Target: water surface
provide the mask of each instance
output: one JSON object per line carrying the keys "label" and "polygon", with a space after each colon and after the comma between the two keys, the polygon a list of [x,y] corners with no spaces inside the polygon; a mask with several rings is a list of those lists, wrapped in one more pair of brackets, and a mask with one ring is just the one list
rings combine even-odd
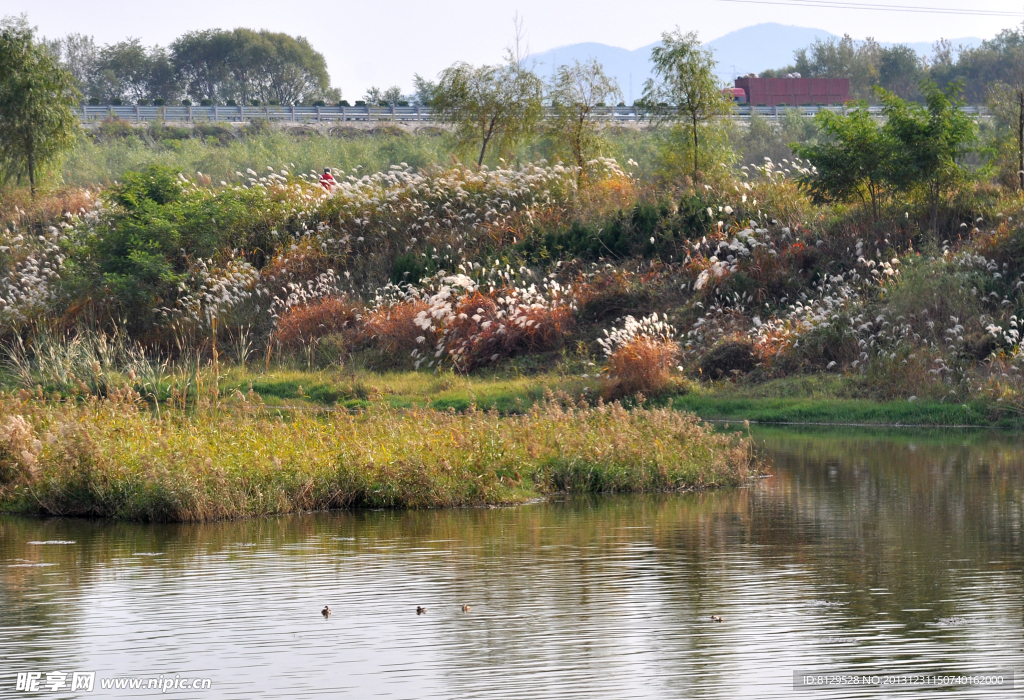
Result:
{"label": "water surface", "polygon": [[[178,697],[541,698],[934,697],[938,691],[918,688],[793,690],[794,670],[931,673],[1016,671],[1024,687],[1024,561],[1021,544],[1024,507],[1024,449],[1014,437],[974,433],[885,433],[778,430],[757,434],[773,465],[772,475],[746,488],[700,494],[568,499],[513,508],[418,512],[343,512],[196,525],[141,525],[65,519],[0,518],[0,697],[32,697],[14,690],[17,671],[96,671],[98,687],[91,693],[46,692],[37,697],[146,697],[160,692],[100,690],[99,679],[117,676],[211,678],[212,691],[167,692]],[[1008,697],[1007,691],[959,687],[944,692],[963,697]],[[319,612],[326,603],[334,612],[327,620]]]}

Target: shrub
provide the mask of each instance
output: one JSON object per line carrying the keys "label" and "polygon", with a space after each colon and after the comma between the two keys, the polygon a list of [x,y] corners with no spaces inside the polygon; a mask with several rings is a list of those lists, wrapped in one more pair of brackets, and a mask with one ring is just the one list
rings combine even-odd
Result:
{"label": "shrub", "polygon": [[749,341],[735,340],[728,340],[714,347],[701,361],[699,366],[703,375],[711,379],[718,379],[736,373],[745,373],[751,371],[756,365],[755,347]]}
{"label": "shrub", "polygon": [[520,299],[521,289],[502,289],[486,293],[477,290],[463,297],[445,328],[446,349],[454,365],[462,371],[469,371],[486,364],[518,354],[553,350],[561,346],[573,325],[574,320],[573,309],[567,304],[546,304]]}
{"label": "shrub", "polygon": [[328,297],[313,302],[292,307],[283,312],[279,318],[275,336],[284,348],[295,349],[313,343],[324,337],[354,331],[356,321],[361,310],[346,297]]}
{"label": "shrub", "polygon": [[98,141],[130,140],[138,139],[138,132],[129,122],[115,118],[110,119],[104,119],[96,128],[94,135]]}
{"label": "shrub", "polygon": [[633,316],[627,316],[622,328],[615,329],[610,333],[605,330],[605,337],[598,341],[607,355],[604,371],[613,381],[611,388],[613,394],[623,396],[639,393],[653,395],[663,392],[669,385],[673,368],[679,356],[679,348],[674,339],[675,329],[667,323],[659,320],[656,313],[637,321]]}
{"label": "shrub", "polygon": [[434,333],[420,329],[414,321],[429,309],[425,301],[413,299],[379,306],[367,312],[362,319],[362,337],[365,343],[372,347],[380,356],[384,364],[390,367],[395,367],[412,364],[412,353],[430,345],[434,339]]}
{"label": "shrub", "polygon": [[8,414],[0,423],[0,497],[4,496],[7,488],[31,479],[34,471],[38,456],[42,449],[42,444],[35,436],[34,427],[20,414]]}

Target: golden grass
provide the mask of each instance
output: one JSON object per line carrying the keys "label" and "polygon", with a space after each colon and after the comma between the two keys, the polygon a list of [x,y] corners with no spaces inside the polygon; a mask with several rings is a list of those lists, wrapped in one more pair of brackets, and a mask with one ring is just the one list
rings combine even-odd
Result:
{"label": "golden grass", "polygon": [[497,412],[372,409],[358,414],[299,412],[287,417],[274,416],[259,403],[238,393],[234,400],[197,412],[163,411],[160,418],[142,407],[133,391],[84,402],[46,401],[28,393],[0,399],[0,504],[4,511],[158,521],[196,521],[344,507],[426,508],[515,503],[553,492],[615,492],[690,489],[736,484],[745,478],[753,460],[747,439],[715,434],[692,415],[670,410],[626,410],[617,404],[590,407],[550,398],[521,416],[501,417]]}
{"label": "golden grass", "polygon": [[674,341],[643,336],[639,336],[618,348],[608,357],[605,370],[614,381],[611,388],[616,396],[627,396],[638,392],[650,396],[664,392],[670,384],[671,374],[679,355],[678,345]]}

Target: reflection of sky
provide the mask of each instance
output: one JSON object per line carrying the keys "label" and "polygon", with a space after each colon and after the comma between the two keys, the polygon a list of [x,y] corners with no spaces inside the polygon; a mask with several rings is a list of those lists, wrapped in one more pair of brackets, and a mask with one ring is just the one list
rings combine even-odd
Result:
{"label": "reflection of sky", "polygon": [[[0,640],[5,684],[20,670],[96,671],[99,678],[118,675],[212,677],[215,697],[421,697],[754,698],[793,697],[792,671],[927,672],[1022,670],[1021,460],[1000,451],[998,470],[975,449],[885,443],[854,451],[834,442],[833,449],[776,449],[776,475],[748,489],[682,496],[601,499],[494,510],[313,515],[194,526],[125,526],[86,521],[0,519]],[[879,691],[800,691],[819,697],[881,697]],[[897,692],[898,697],[931,697],[932,690]],[[55,539],[77,540],[75,545],[28,545]],[[10,568],[35,561],[58,566]],[[325,621],[319,612],[325,603],[334,613]]]}

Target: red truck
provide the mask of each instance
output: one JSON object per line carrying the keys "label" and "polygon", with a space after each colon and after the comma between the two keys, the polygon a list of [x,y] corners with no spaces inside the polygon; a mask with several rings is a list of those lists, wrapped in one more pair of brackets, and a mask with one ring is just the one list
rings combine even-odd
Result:
{"label": "red truck", "polygon": [[[848,78],[765,78],[743,77],[735,79],[735,87],[725,89],[732,92],[733,99],[743,104],[774,106],[783,105],[796,106],[808,104],[826,105],[843,104],[850,100]],[[737,100],[737,92],[741,92],[745,99]]]}

